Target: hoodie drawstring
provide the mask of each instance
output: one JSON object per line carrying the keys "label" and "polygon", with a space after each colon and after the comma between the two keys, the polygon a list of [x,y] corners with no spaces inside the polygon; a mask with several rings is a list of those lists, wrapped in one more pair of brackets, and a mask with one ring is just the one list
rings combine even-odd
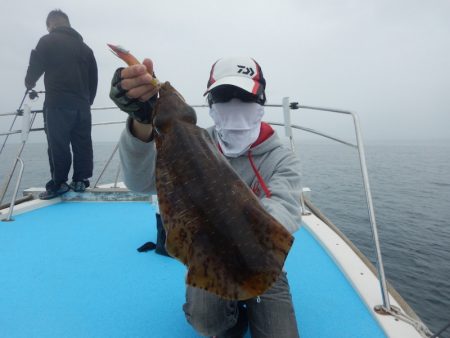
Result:
{"label": "hoodie drawstring", "polygon": [[271,192],[268,188],[264,181],[255,165],[251,152],[252,151],[248,151],[248,157],[253,170],[267,198],[270,198],[271,196]]}

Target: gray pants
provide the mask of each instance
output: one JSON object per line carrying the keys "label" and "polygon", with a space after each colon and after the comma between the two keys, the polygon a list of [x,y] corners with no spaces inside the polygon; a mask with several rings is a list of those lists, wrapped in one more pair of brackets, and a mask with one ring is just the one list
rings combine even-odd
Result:
{"label": "gray pants", "polygon": [[186,302],[183,307],[187,320],[200,335],[207,336],[230,337],[239,337],[232,328],[238,323],[239,310],[244,306],[246,307],[251,335],[254,338],[295,338],[299,337],[288,281],[284,272],[271,288],[259,297],[240,302],[221,299],[215,295],[204,290],[188,286],[186,292]]}

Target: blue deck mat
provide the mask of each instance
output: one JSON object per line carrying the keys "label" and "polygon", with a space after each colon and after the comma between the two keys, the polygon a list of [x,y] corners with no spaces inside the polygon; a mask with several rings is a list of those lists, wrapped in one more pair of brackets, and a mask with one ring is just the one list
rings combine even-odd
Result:
{"label": "blue deck mat", "polygon": [[[0,338],[33,337],[57,338],[66,337],[156,337],[160,338],[187,337],[198,337],[186,322],[181,308],[184,297],[184,266],[175,260],[158,255],[153,252],[139,253],[135,250],[146,241],[156,240],[154,209],[150,204],[141,202],[87,203],[66,202],[40,209],[15,217],[15,222],[0,222]],[[300,331],[302,337],[384,337],[383,333],[343,276],[325,252],[304,228],[297,233],[295,244],[288,258],[287,265]]]}

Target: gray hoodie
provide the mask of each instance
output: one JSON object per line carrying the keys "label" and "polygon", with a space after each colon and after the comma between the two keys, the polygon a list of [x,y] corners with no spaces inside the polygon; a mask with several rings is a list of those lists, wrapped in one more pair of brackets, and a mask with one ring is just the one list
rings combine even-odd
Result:
{"label": "gray hoodie", "polygon": [[[250,149],[252,159],[257,171],[270,192],[270,197],[266,196],[264,189],[253,168],[248,153],[235,158],[226,158],[241,178],[253,191],[259,198],[265,209],[275,218],[292,234],[299,229],[301,221],[301,210],[300,199],[301,189],[300,162],[297,156],[289,149],[284,146],[275,131],[273,134],[259,144]],[[119,149],[125,184],[132,191],[156,194],[155,175],[155,163],[156,155],[155,142],[142,142],[131,134],[129,127],[130,120],[120,138]],[[217,137],[214,127],[207,128],[207,130],[217,145]]]}

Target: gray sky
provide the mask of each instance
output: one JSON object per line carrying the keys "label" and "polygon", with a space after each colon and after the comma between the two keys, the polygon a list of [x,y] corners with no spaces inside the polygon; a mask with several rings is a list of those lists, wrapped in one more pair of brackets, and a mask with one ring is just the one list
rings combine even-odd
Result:
{"label": "gray sky", "polygon": [[[80,1],[53,0],[27,1],[2,1],[0,13],[2,81],[0,85],[2,112],[14,111],[18,106],[25,90],[23,82],[31,50],[46,32],[45,19],[50,10],[60,8],[68,14],[72,25],[94,51],[99,67],[99,87],[94,107],[112,106],[108,93],[112,72],[123,63],[108,51],[106,43],[120,44],[131,50],[138,59],[149,57],[153,59],[159,80],[169,80],[191,104],[204,103],[203,94],[212,63],[222,56],[253,56],[261,65],[267,81],[267,94],[269,103],[281,103],[282,97],[287,96],[306,105],[332,107],[351,110],[359,113],[365,139],[449,139],[450,109],[450,2],[446,0],[340,0],[216,1],[208,0],[174,1],[93,1],[80,4]],[[305,126],[315,128],[340,137],[350,136],[353,131],[350,118],[309,111],[294,111],[293,122]],[[97,127],[94,131],[94,140],[116,140],[122,127]],[[112,111],[94,112],[94,121],[124,119],[124,113]],[[207,110],[198,110],[199,126],[211,124]],[[267,110],[266,120],[281,121],[282,114]],[[31,104],[36,110],[42,106],[42,98]],[[42,78],[35,89],[44,90]],[[31,140],[43,140],[42,136],[34,136]],[[3,132],[6,123],[0,119]]]}

